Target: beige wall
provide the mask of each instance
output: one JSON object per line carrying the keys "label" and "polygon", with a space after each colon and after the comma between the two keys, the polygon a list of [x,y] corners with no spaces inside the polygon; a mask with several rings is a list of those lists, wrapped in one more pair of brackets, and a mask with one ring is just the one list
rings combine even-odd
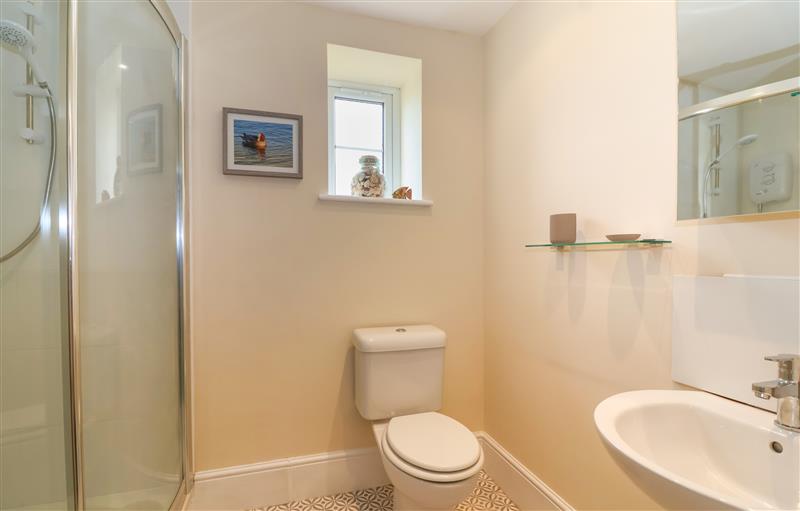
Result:
{"label": "beige wall", "polygon": [[[613,463],[595,431],[592,416],[594,406],[610,394],[633,389],[671,387],[670,370],[671,275],[733,273],[798,275],[798,220],[778,220],[744,223],[676,224],[676,87],[675,8],[671,3],[591,3],[532,3],[515,6],[486,39],[486,296],[486,430],[575,507],[581,509],[650,509],[656,507]],[[674,239],[673,247],[661,250],[586,251],[561,254],[545,249],[523,249],[523,243],[548,241],[548,214],[571,211],[578,213],[579,237],[600,240],[606,232],[637,232]]]}
{"label": "beige wall", "polygon": [[[444,410],[473,429],[483,428],[483,226],[482,52],[481,39],[370,19],[299,4],[204,2],[194,4],[192,19],[193,57],[192,280],[196,469],[201,470],[372,444],[371,429],[353,408],[351,330],[356,327],[400,323],[433,323],[448,332]],[[414,57],[423,59],[423,173],[425,196],[435,202],[432,209],[320,202],[316,195],[327,190],[326,42]],[[301,114],[304,118],[304,180],[223,176],[221,166],[221,109],[225,106]]]}

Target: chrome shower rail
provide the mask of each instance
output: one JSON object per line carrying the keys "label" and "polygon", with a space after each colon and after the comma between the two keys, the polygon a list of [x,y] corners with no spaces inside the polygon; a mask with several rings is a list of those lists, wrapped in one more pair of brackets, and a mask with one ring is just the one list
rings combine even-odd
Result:
{"label": "chrome shower rail", "polygon": [[734,93],[719,97],[687,107],[679,109],[678,121],[681,121],[718,110],[750,102],[756,100],[763,99],[791,92],[800,91],[800,77],[795,77],[784,80]]}

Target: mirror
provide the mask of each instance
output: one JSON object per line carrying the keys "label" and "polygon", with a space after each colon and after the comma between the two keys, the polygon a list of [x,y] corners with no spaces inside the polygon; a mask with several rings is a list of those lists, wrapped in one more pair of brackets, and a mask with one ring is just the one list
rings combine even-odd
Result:
{"label": "mirror", "polygon": [[738,1],[703,2],[679,1],[677,5],[678,37],[679,106],[677,215],[679,220],[794,210],[800,209],[800,176],[797,169],[800,156],[800,23],[800,2]]}

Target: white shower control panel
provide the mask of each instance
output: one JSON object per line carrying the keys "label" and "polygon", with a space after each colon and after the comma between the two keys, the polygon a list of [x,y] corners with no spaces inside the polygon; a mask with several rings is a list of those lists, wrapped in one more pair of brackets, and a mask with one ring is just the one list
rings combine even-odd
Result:
{"label": "white shower control panel", "polygon": [[764,156],[752,162],[750,166],[750,196],[752,201],[757,204],[762,204],[767,202],[788,200],[791,196],[793,184],[792,180],[793,170],[791,154],[785,153],[776,153]]}

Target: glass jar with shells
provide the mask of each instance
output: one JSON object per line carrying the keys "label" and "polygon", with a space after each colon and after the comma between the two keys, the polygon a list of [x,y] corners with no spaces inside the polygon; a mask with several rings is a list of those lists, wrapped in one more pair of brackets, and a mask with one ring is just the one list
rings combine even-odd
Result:
{"label": "glass jar with shells", "polygon": [[385,179],[379,169],[380,162],[378,157],[371,155],[364,155],[359,158],[359,163],[361,167],[361,171],[354,176],[351,185],[351,191],[353,196],[366,197],[383,197],[385,186]]}

